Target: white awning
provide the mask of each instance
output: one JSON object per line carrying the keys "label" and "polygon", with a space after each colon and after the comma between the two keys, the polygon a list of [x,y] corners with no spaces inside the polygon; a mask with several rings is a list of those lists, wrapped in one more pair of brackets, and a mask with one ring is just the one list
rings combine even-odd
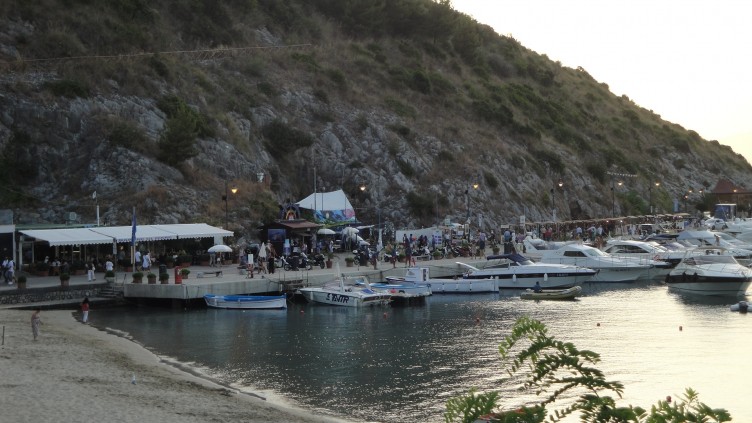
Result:
{"label": "white awning", "polygon": [[232,236],[235,234],[231,231],[230,231],[215,227],[202,223],[196,224],[181,224],[159,225],[150,225],[161,230],[175,234],[178,239],[211,238],[219,236],[221,237]]}
{"label": "white awning", "polygon": [[[136,242],[147,241],[157,241],[162,240],[177,239],[175,234],[157,228],[153,225],[137,225],[136,230]],[[114,239],[119,243],[131,242],[132,238],[132,226],[114,226],[112,227],[99,227],[91,228],[91,230],[110,237],[110,239]]]}
{"label": "white awning", "polygon": [[[121,243],[130,243],[132,239],[132,226],[120,226],[81,228],[48,229],[40,230],[20,230],[19,232],[29,237],[48,242],[51,246],[70,245],[104,244]],[[184,239],[223,237],[232,236],[233,232],[201,223],[197,224],[149,225],[136,225],[136,241],[139,242]]]}
{"label": "white awning", "polygon": [[27,230],[18,231],[26,236],[34,238],[38,240],[47,241],[51,246],[70,245],[108,244],[113,244],[113,238],[92,231],[88,228],[67,228],[63,229]]}

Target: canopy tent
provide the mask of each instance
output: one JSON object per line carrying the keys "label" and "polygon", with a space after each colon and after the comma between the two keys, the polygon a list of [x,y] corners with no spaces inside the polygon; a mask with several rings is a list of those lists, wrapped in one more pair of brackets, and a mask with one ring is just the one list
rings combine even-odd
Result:
{"label": "canopy tent", "polygon": [[[48,229],[40,230],[18,230],[25,236],[48,242],[51,246],[74,245],[105,244],[132,242],[132,226],[120,226],[81,228]],[[194,238],[206,238],[220,236],[224,237],[233,235],[233,232],[203,224],[176,224],[172,225],[136,225],[136,242]]]}
{"label": "canopy tent", "polygon": [[313,210],[314,220],[318,222],[343,223],[356,221],[355,213],[352,205],[343,190],[323,193],[314,193],[302,200],[297,202],[298,207],[311,210]]}

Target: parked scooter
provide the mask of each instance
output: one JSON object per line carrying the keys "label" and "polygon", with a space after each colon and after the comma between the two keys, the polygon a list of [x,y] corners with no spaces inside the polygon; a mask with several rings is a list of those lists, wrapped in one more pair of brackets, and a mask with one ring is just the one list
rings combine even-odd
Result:
{"label": "parked scooter", "polygon": [[322,269],[326,268],[325,267],[325,263],[326,259],[324,255],[319,253],[314,255],[312,259],[310,261],[312,262],[312,266],[318,266]]}
{"label": "parked scooter", "polygon": [[295,271],[303,269],[304,270],[312,270],[312,266],[311,262],[305,254],[302,253],[298,256],[293,256],[288,260],[283,259],[284,263],[283,266],[284,270],[293,270]]}

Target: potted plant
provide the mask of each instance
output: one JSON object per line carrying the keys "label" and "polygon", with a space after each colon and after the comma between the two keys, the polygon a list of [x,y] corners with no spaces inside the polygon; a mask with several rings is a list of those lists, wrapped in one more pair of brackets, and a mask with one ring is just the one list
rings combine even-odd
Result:
{"label": "potted plant", "polygon": [[61,273],[59,277],[61,282],[61,286],[63,287],[67,287],[69,286],[70,274],[66,273]]}
{"label": "potted plant", "polygon": [[209,266],[210,262],[210,258],[211,258],[210,254],[203,254],[199,256],[199,262],[201,266]]}
{"label": "potted plant", "polygon": [[138,284],[142,283],[143,275],[143,273],[141,272],[135,272],[133,273],[132,274],[132,283],[138,283]]}
{"label": "potted plant", "polygon": [[159,275],[159,279],[161,284],[169,284],[169,273],[165,273],[160,273]]}
{"label": "potted plant", "polygon": [[496,246],[492,247],[493,254],[495,255],[499,254],[500,250],[500,247]]}
{"label": "potted plant", "polygon": [[346,267],[353,267],[354,265],[354,258],[352,257],[345,257]]}
{"label": "potted plant", "polygon": [[33,270],[33,271],[36,276],[49,276],[50,274],[50,267],[48,263],[40,262],[34,263]]}
{"label": "potted plant", "polygon": [[115,275],[114,271],[110,270],[109,270],[105,272],[105,280],[110,283],[114,283],[115,279]]}
{"label": "potted plant", "polygon": [[70,269],[74,275],[82,275],[86,274],[86,265],[83,261],[79,260],[74,260],[71,264]]}
{"label": "potted plant", "polygon": [[165,258],[165,263],[168,269],[170,269],[174,268],[175,262],[175,260],[173,256],[169,255]]}
{"label": "potted plant", "polygon": [[181,276],[183,279],[187,279],[190,272],[190,270],[186,268],[181,268],[180,271]]}
{"label": "potted plant", "polygon": [[434,260],[438,260],[440,258],[441,254],[442,253],[437,250],[434,250],[432,254]]}
{"label": "potted plant", "polygon": [[179,255],[176,261],[182,267],[187,267],[191,265],[193,260],[192,256],[185,254],[181,254],[183,255]]}
{"label": "potted plant", "polygon": [[398,262],[403,263],[405,261],[406,257],[406,256],[403,252],[399,252],[397,256]]}
{"label": "potted plant", "polygon": [[16,278],[17,286],[17,288],[21,290],[22,289],[26,289],[27,285],[27,279],[26,275],[22,275],[24,274],[20,275]]}
{"label": "potted plant", "polygon": [[147,276],[147,280],[148,284],[156,284],[157,275],[151,272],[150,272],[145,276]]}
{"label": "potted plant", "polygon": [[327,254],[327,259],[325,263],[326,264],[326,268],[332,268],[333,263],[334,253],[330,252],[328,253]]}

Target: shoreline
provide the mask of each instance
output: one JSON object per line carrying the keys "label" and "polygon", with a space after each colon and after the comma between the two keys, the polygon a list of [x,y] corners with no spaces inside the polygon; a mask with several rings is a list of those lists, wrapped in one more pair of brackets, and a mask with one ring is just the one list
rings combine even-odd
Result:
{"label": "shoreline", "polygon": [[238,389],[211,378],[189,365],[158,356],[124,335],[108,329],[100,329],[77,321],[70,310],[41,311],[42,324],[38,341],[33,341],[30,324],[31,310],[0,310],[0,321],[4,331],[3,344],[0,348],[0,380],[4,393],[0,398],[0,406],[7,421],[27,421],[52,422],[77,420],[173,423],[219,421],[257,422],[344,423],[348,421],[318,414],[277,402],[271,402],[258,393]]}

